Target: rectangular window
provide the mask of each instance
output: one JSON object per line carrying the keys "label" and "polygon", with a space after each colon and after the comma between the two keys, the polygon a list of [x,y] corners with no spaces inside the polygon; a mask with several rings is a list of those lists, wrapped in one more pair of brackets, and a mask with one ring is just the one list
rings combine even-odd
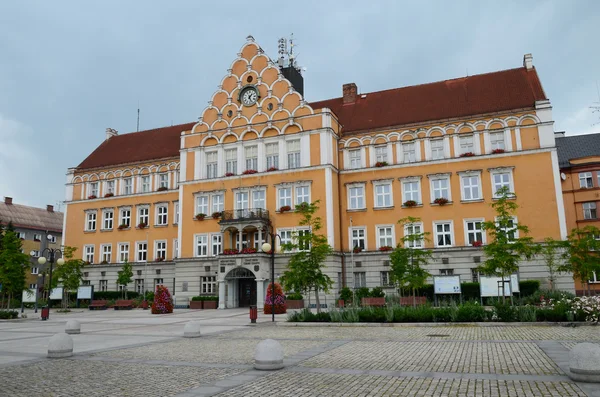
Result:
{"label": "rectangular window", "polygon": [[453,276],[454,274],[454,269],[440,269],[440,275],[443,276]]}
{"label": "rectangular window", "polygon": [[295,203],[296,205],[304,203],[310,203],[310,187],[308,186],[298,186],[295,188],[296,194],[296,201]]}
{"label": "rectangular window", "polygon": [[154,258],[155,260],[163,258],[161,259],[163,260],[167,258],[167,245],[166,241],[156,241],[155,244],[155,254]]}
{"label": "rectangular window", "polygon": [[467,245],[471,246],[476,243],[483,243],[484,239],[484,233],[482,229],[482,225],[483,221],[481,220],[470,220],[465,222],[465,226],[467,238]]}
{"label": "rectangular window", "polygon": [[378,248],[385,247],[394,247],[393,231],[393,227],[391,226],[385,226],[377,228]]}
{"label": "rectangular window", "polygon": [[479,282],[479,273],[477,268],[471,268],[471,274],[472,282]]}
{"label": "rectangular window", "polygon": [[39,272],[39,268],[37,267],[32,267],[31,270],[31,274],[33,275],[37,275]]}
{"label": "rectangular window", "polygon": [[443,159],[444,159],[445,155],[444,154],[444,143],[443,139],[435,139],[430,141],[431,147],[431,156],[432,160]]}
{"label": "rectangular window", "polygon": [[584,219],[596,219],[597,217],[597,210],[596,203],[594,202],[585,202],[587,203],[583,203],[583,211]]}
{"label": "rectangular window", "polygon": [[477,200],[481,199],[480,179],[479,175],[465,175],[461,177],[462,185],[463,200]]}
{"label": "rectangular window", "polygon": [[255,209],[266,209],[265,202],[265,190],[255,190],[253,191],[252,192],[252,208]]}
{"label": "rectangular window", "polygon": [[459,139],[460,150],[459,154],[472,153],[474,153],[473,135],[468,135],[470,136],[461,136]]}
{"label": "rectangular window", "polygon": [[361,168],[362,164],[361,157],[361,149],[355,149],[349,151],[349,169],[357,169]]}
{"label": "rectangular window", "polygon": [[105,194],[110,194],[114,195],[115,191],[115,184],[114,180],[111,180],[106,182],[106,189]]}
{"label": "rectangular window", "polygon": [[144,280],[142,279],[135,279],[135,291],[139,294],[143,294],[144,292]]}
{"label": "rectangular window", "polygon": [[[86,231],[95,231],[96,229],[96,220],[97,216],[96,212],[88,212],[86,218]],[[23,236],[19,238],[26,238]]]}
{"label": "rectangular window", "polygon": [[[16,232],[18,238],[23,239],[23,241],[26,237],[26,233],[24,232]],[[94,222],[95,220],[95,212],[94,214]],[[94,231],[95,229],[95,222],[94,224]]]}
{"label": "rectangular window", "polygon": [[30,283],[29,285],[29,289],[35,289],[37,288],[37,284],[33,283]]}
{"label": "rectangular window", "polygon": [[158,205],[160,206],[156,206],[157,214],[157,220],[156,224],[159,225],[168,225],[168,206],[166,205]]}
{"label": "rectangular window", "polygon": [[349,188],[349,209],[361,209],[365,208],[364,193],[364,186],[355,186]]}
{"label": "rectangular window", "polygon": [[33,236],[33,240],[36,241],[41,241],[41,234],[34,234]]}
{"label": "rectangular window", "polygon": [[224,211],[224,194],[216,194],[212,195],[212,212],[220,212]]}
{"label": "rectangular window", "polygon": [[593,187],[593,183],[592,172],[581,172],[579,174],[580,188],[591,188]]}
{"label": "rectangular window", "polygon": [[174,205],[174,217],[173,222],[174,224],[178,224],[179,212],[179,202],[175,202]]}
{"label": "rectangular window", "polygon": [[149,208],[147,207],[140,207],[138,210],[138,225],[143,224],[147,226],[149,225]]}
{"label": "rectangular window", "polygon": [[137,244],[137,261],[139,262],[143,262],[147,261],[147,242],[140,242],[138,243]]}
{"label": "rectangular window", "polygon": [[494,194],[495,199],[500,196],[496,193],[503,187],[507,187],[511,192],[511,185],[510,181],[511,175],[509,172],[499,172],[492,174],[493,185],[492,187]]}
{"label": "rectangular window", "polygon": [[271,143],[265,145],[266,157],[266,163],[267,169],[279,169],[279,143]]}
{"label": "rectangular window", "polygon": [[201,196],[197,196],[196,199],[196,214],[203,214],[208,215],[209,211],[209,196],[205,195]]}
{"label": "rectangular window", "polygon": [[248,209],[249,205],[249,193],[247,192],[237,192],[236,195],[236,209],[239,210],[243,210]]}
{"label": "rectangular window", "polygon": [[120,243],[118,247],[119,253],[118,251],[119,259],[119,263],[125,263],[129,262],[129,243]]}
{"label": "rectangular window", "polygon": [[404,163],[408,163],[415,162],[416,160],[416,146],[414,142],[410,142],[412,143],[403,143],[402,145],[403,157],[403,161]]}
{"label": "rectangular window", "polygon": [[209,152],[211,153],[206,153],[206,174],[208,179],[213,179],[218,177],[218,156],[217,152]]}
{"label": "rectangular window", "polygon": [[281,245],[283,245],[288,244],[292,242],[292,230],[279,230],[279,234],[281,238]]}
{"label": "rectangular window", "polygon": [[403,203],[409,201],[413,201],[418,204],[422,203],[421,202],[420,191],[420,181],[405,181],[402,183],[403,195]]}
{"label": "rectangular window", "polygon": [[391,184],[387,184],[379,184],[375,185],[375,207],[392,207]]}
{"label": "rectangular window", "polygon": [[110,245],[102,245],[102,263],[111,263],[112,251],[112,246]]}
{"label": "rectangular window", "polygon": [[123,187],[123,193],[126,195],[132,194],[133,192],[133,179],[130,177],[128,178],[123,179],[124,186]]}
{"label": "rectangular window", "polygon": [[216,292],[216,276],[203,276],[202,279],[202,293],[205,294],[215,294]]}
{"label": "rectangular window", "polygon": [[404,236],[407,237],[412,235],[416,238],[405,241],[405,248],[423,248],[424,242],[422,238],[423,228],[422,223],[413,223],[404,225]]}
{"label": "rectangular window", "polygon": [[212,256],[216,256],[220,254],[222,251],[222,236],[219,232],[218,234],[212,234],[211,237],[211,250]]}
{"label": "rectangular window", "polygon": [[108,281],[106,280],[100,280],[100,291],[108,291]]}
{"label": "rectangular window", "polygon": [[381,163],[386,162],[388,161],[387,154],[387,146],[376,146],[375,149],[375,161]]}
{"label": "rectangular window", "polygon": [[297,230],[298,236],[298,249],[301,251],[305,251],[310,250],[310,244],[309,237],[304,236],[308,236],[309,230],[310,229],[299,229]]}
{"label": "rectangular window", "polygon": [[505,141],[504,132],[496,132],[490,134],[491,147],[492,151],[497,150],[505,150]]}
{"label": "rectangular window", "polygon": [[146,193],[150,192],[150,176],[146,175],[141,177],[141,191],[142,193]]}
{"label": "rectangular window", "polygon": [[449,178],[445,178],[441,179],[433,179],[431,182],[432,185],[433,199],[442,198],[449,200],[450,195],[449,192]]}
{"label": "rectangular window", "polygon": [[154,281],[154,289],[156,292],[156,287],[160,285],[163,285],[164,283],[164,282],[163,278],[155,278]]}
{"label": "rectangular window", "polygon": [[174,239],[173,246],[173,255],[174,259],[178,258],[179,256],[179,244],[178,239]]}
{"label": "rectangular window", "polygon": [[300,140],[293,140],[287,141],[287,145],[288,167],[289,169],[298,168],[301,166],[300,159]]}
{"label": "rectangular window", "polygon": [[56,241],[56,236],[52,235],[48,236],[47,235],[47,239],[49,243],[56,243],[57,239]]}
{"label": "rectangular window", "polygon": [[236,233],[234,239],[235,237],[236,245],[236,249],[241,250],[248,247],[248,234],[246,233],[242,233],[241,237],[241,247],[240,244],[239,237],[239,233],[240,232]]}
{"label": "rectangular window", "polygon": [[39,257],[40,255],[40,254],[39,250],[32,250],[30,253],[31,256],[34,257]]}
{"label": "rectangular window", "polygon": [[254,248],[258,250],[260,253],[263,242],[264,244],[264,239],[265,235],[263,234],[262,239],[259,233],[260,232],[255,232],[254,235]]}
{"label": "rectangular window", "polygon": [[237,174],[237,149],[227,149],[229,150],[225,150],[225,158],[226,174],[233,174],[233,175]]}
{"label": "rectangular window", "polygon": [[208,256],[208,239],[207,235],[197,235],[196,238],[196,257],[203,257]]}
{"label": "rectangular window", "polygon": [[280,208],[284,206],[292,206],[292,189],[293,188],[289,187],[278,188],[279,202],[279,206]]}
{"label": "rectangular window", "polygon": [[90,191],[88,196],[98,196],[98,182],[92,182],[94,183],[90,183],[89,188],[90,186]]}
{"label": "rectangular window", "polygon": [[94,263],[94,255],[95,247],[92,245],[86,245],[84,248],[84,260],[89,263],[92,264]]}
{"label": "rectangular window", "polygon": [[365,250],[366,246],[366,242],[365,235],[366,233],[364,228],[352,228],[351,231],[351,249],[354,250],[358,249],[363,250]]}
{"label": "rectangular window", "polygon": [[380,274],[380,282],[382,287],[389,287],[393,286],[393,283],[391,282],[390,273],[389,271],[381,271]]}
{"label": "rectangular window", "polygon": [[258,150],[257,146],[248,146],[250,147],[245,147],[245,152],[246,170],[258,170]]}
{"label": "rectangular window", "polygon": [[163,173],[158,175],[159,179],[159,188],[164,188],[168,189],[169,187],[169,177],[167,173]]}
{"label": "rectangular window", "polygon": [[120,216],[119,225],[123,228],[129,228],[131,224],[131,209],[127,208],[125,209],[121,209],[120,212]]}
{"label": "rectangular window", "polygon": [[450,222],[440,222],[434,224],[435,237],[436,247],[450,247],[453,245],[452,230],[452,226]]}
{"label": "rectangular window", "polygon": [[105,230],[109,230],[113,228],[114,213],[113,210],[106,210],[108,211],[103,211],[103,229]]}
{"label": "rectangular window", "polygon": [[357,288],[362,288],[366,287],[366,272],[354,272],[354,287]]}
{"label": "rectangular window", "polygon": [[500,228],[502,229],[506,232],[508,241],[514,241],[517,237],[518,239],[517,219],[516,217],[512,217],[512,219],[509,219],[505,228]]}

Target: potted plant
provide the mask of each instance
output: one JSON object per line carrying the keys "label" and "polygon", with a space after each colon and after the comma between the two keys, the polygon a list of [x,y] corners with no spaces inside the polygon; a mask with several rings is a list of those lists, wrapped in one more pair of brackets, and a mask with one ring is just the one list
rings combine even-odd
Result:
{"label": "potted plant", "polygon": [[98,197],[95,195],[92,195],[88,196],[88,199],[95,199]]}
{"label": "potted plant", "polygon": [[472,244],[473,247],[481,247],[483,245],[482,241],[474,241]]}
{"label": "potted plant", "polygon": [[233,248],[223,249],[222,255],[235,255],[239,253],[239,251],[237,249]]}
{"label": "potted plant", "polygon": [[189,308],[192,309],[204,309],[203,305],[204,299],[204,297],[202,296],[194,296],[189,303]]}
{"label": "potted plant", "polygon": [[124,223],[122,224],[121,224],[118,226],[118,230],[121,230],[129,228],[129,225],[128,225]]}
{"label": "potted plant", "polygon": [[158,188],[157,191],[158,192],[167,191],[168,189],[167,187],[163,186],[162,186]]}
{"label": "potted plant", "polygon": [[154,260],[157,262],[161,262],[165,260],[165,258],[163,257],[158,257]]}
{"label": "potted plant", "polygon": [[241,254],[253,254],[257,252],[257,249],[252,247],[247,247],[242,249]]}
{"label": "potted plant", "polygon": [[279,169],[276,167],[269,167],[267,170],[267,172],[277,171]]}
{"label": "potted plant", "polygon": [[199,213],[195,215],[196,220],[203,221],[205,219],[206,215],[207,214],[201,213]]}
{"label": "potted plant", "polygon": [[202,298],[204,298],[203,305],[204,309],[217,309],[218,303],[218,296],[206,296]]}
{"label": "potted plant", "polygon": [[340,294],[338,302],[339,307],[343,307],[347,303],[352,303],[353,298],[353,294],[352,290],[348,287],[343,287],[341,291],[340,290]]}
{"label": "potted plant", "polygon": [[235,175],[235,174],[231,172],[227,172],[225,175],[226,177],[230,177]]}
{"label": "potted plant", "polygon": [[363,249],[363,248],[359,246],[355,246],[353,249],[353,252],[356,253],[360,253]]}
{"label": "potted plant", "polygon": [[213,219],[219,219],[221,216],[221,212],[217,211],[218,212],[213,212],[211,216],[212,216]]}
{"label": "potted plant", "polygon": [[408,200],[403,203],[404,208],[405,207],[409,207],[408,208],[417,206],[417,202],[413,200]]}
{"label": "potted plant", "polygon": [[137,226],[137,228],[142,229],[146,228],[148,225],[147,223],[143,222],[139,223]]}
{"label": "potted plant", "polygon": [[299,293],[293,293],[286,296],[286,304],[288,309],[303,309],[304,307],[304,303],[303,296]]}
{"label": "potted plant", "polygon": [[379,249],[379,251],[385,252],[388,251],[392,251],[393,249],[393,247],[389,246],[381,246]]}
{"label": "potted plant", "polygon": [[447,198],[443,197],[439,197],[434,200],[434,203],[439,205],[442,206],[448,203],[449,202]]}
{"label": "potted plant", "polygon": [[281,206],[279,210],[281,212],[286,212],[291,210],[291,206],[287,205],[283,206]]}
{"label": "potted plant", "polygon": [[503,149],[498,149],[500,148],[492,150],[492,154],[498,154],[505,153],[505,150]]}
{"label": "potted plant", "polygon": [[471,157],[476,155],[472,152],[468,152],[460,154],[460,157]]}
{"label": "potted plant", "polygon": [[389,165],[388,162],[384,161],[380,162],[376,162],[375,164],[375,167],[384,167]]}
{"label": "potted plant", "polygon": [[250,170],[246,170],[242,173],[245,175],[248,175],[257,173],[257,171],[256,170],[248,169]]}
{"label": "potted plant", "polygon": [[114,193],[108,193],[104,195],[104,199],[105,198],[113,197],[114,195]]}

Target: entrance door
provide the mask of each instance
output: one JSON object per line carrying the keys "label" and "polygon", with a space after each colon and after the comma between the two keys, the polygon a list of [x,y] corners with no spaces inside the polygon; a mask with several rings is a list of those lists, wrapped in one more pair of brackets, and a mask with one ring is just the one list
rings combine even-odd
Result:
{"label": "entrance door", "polygon": [[247,307],[251,305],[256,305],[257,299],[256,292],[257,294],[256,287],[256,283],[255,279],[238,279],[239,291],[239,307]]}

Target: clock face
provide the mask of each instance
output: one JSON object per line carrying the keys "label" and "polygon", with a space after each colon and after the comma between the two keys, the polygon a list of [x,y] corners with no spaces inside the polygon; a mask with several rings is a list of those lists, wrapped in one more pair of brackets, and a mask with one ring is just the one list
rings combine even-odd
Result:
{"label": "clock face", "polygon": [[255,88],[253,87],[247,87],[242,91],[240,99],[243,105],[247,106],[251,106],[255,104],[257,102],[258,98],[258,94]]}

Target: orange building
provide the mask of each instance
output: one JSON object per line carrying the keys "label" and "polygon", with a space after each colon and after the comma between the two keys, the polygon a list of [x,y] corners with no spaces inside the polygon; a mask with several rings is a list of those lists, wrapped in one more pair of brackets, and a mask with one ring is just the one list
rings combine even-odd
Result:
{"label": "orange building", "polygon": [[[436,260],[430,265],[432,274],[459,274],[464,282],[474,279],[482,253],[478,242],[487,243],[480,222],[495,217],[490,205],[498,188],[507,185],[516,195],[520,208],[516,222],[527,224],[536,240],[567,235],[550,103],[545,94],[529,54],[524,57],[523,66],[515,69],[371,93],[359,93],[356,84],[344,84],[342,97],[310,103],[304,99],[303,77],[293,61],[282,56],[276,63],[267,57],[251,36],[247,39],[197,122],[123,135],[108,128],[106,141],[77,167],[70,169],[67,178],[66,245],[80,247],[84,259],[93,264],[86,269],[87,281],[100,289],[116,289],[116,274],[124,261],[135,262],[135,287],[138,291],[161,282],[172,288],[178,304],[186,304],[190,296],[219,293],[219,308],[243,306],[256,302],[261,307],[267,282],[284,271],[289,254],[277,254],[275,275],[270,274],[268,255],[257,252],[271,227],[286,243],[299,228],[299,215],[288,209],[300,203],[319,200],[324,232],[335,252],[327,261],[327,272],[335,281],[334,290],[324,297],[331,302],[343,285],[391,288],[389,274],[389,251],[405,232],[396,222],[405,216],[421,217],[422,223],[410,226],[430,233]],[[521,279],[548,279],[543,263],[534,261],[522,264]],[[566,275],[559,280],[560,288],[573,290],[573,280]]]}

